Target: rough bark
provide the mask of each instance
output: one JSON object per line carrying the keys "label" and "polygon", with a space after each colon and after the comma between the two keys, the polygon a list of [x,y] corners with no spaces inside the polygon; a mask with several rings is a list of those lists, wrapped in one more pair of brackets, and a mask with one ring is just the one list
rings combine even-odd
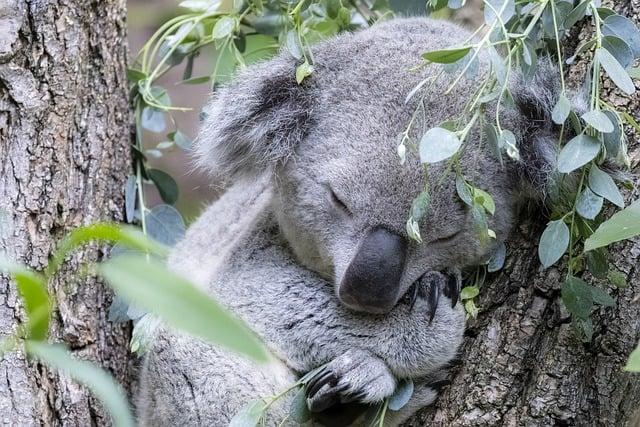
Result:
{"label": "rough bark", "polygon": [[[130,117],[126,81],[125,0],[76,1],[66,0],[0,0],[0,212],[4,217],[0,243],[0,250],[35,269],[43,268],[56,241],[73,227],[99,220],[122,220],[124,181],[129,170]],[[94,247],[75,254],[60,276],[49,287],[58,307],[52,319],[52,341],[64,341],[78,357],[95,361],[112,372],[121,383],[128,384],[131,367],[127,346],[129,330],[106,321],[106,311],[112,295],[94,279],[71,279],[71,275],[82,262],[99,259],[100,248]],[[12,425],[92,425],[109,423],[99,405],[83,388],[35,363],[27,361],[19,352],[13,352],[0,361],[0,415]],[[6,277],[0,277],[0,337],[12,334],[23,314],[15,287]]]}
{"label": "rough bark", "polygon": [[[615,426],[640,423],[636,410],[640,407],[640,375],[622,371],[628,356],[640,338],[640,238],[613,245],[610,250],[613,265],[626,275],[629,288],[616,290],[605,283],[600,283],[616,300],[616,307],[596,310],[593,314],[594,335],[592,343],[582,343],[573,332],[569,316],[560,299],[560,287],[564,278],[566,264],[543,271],[538,260],[536,245],[543,226],[539,220],[532,220],[515,231],[508,245],[508,259],[504,270],[490,278],[481,291],[478,318],[470,322],[461,354],[461,366],[455,370],[452,384],[444,389],[436,405],[413,419],[411,425],[452,425],[461,426],[504,425],[511,426],[532,425],[541,426],[556,425]],[[624,97],[605,80],[605,98],[619,108],[640,118],[640,96]],[[612,8],[640,24],[640,1],[616,1]],[[637,135],[628,133],[633,173],[640,174],[640,146]],[[584,63],[578,62],[569,69],[569,82],[576,84],[584,77]],[[573,34],[574,43],[590,34],[590,24],[586,19],[581,29]],[[626,193],[626,201],[639,199],[640,180],[635,176],[635,190]]]}

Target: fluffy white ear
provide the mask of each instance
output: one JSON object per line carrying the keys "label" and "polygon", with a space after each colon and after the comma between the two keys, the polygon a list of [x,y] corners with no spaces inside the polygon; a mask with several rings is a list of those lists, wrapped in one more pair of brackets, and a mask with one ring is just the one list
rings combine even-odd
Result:
{"label": "fluffy white ear", "polygon": [[197,165],[207,171],[215,178],[225,182],[258,174],[272,167],[276,162],[284,160],[293,153],[294,147],[306,134],[310,121],[312,104],[309,92],[309,78],[300,86],[295,79],[295,61],[284,52],[273,59],[248,67],[237,75],[232,82],[216,90],[211,100],[203,112],[204,119],[194,147]]}

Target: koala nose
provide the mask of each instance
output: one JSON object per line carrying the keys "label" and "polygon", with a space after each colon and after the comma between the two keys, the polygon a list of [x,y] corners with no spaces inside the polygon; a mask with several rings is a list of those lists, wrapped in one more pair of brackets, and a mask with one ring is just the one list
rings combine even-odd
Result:
{"label": "koala nose", "polygon": [[400,281],[404,267],[407,249],[407,243],[404,238],[381,227],[377,227],[371,230],[363,239],[356,254],[349,265],[338,290],[338,296],[345,305],[355,310],[373,313],[385,313],[392,309],[399,297]]}

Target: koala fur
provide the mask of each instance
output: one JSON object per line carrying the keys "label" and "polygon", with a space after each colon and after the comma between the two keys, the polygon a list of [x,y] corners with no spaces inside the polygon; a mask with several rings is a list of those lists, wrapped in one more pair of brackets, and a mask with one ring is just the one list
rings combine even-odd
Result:
{"label": "koala fur", "polygon": [[[357,33],[341,35],[313,46],[315,72],[299,86],[294,79],[295,61],[285,51],[269,61],[242,70],[233,82],[217,91],[208,107],[196,148],[198,165],[234,184],[193,224],[170,258],[170,267],[188,276],[253,328],[276,358],[264,367],[178,332],[163,328],[145,359],[141,375],[138,408],[141,425],[225,425],[249,401],[278,394],[302,375],[322,365],[329,364],[307,389],[308,404],[320,415],[353,404],[376,404],[393,394],[399,379],[412,378],[416,387],[410,402],[398,412],[389,411],[385,424],[398,425],[419,409],[432,403],[463,338],[465,315],[446,277],[485,260],[493,247],[477,240],[470,213],[455,193],[455,174],[446,174],[446,161],[424,168],[413,154],[401,166],[396,151],[399,134],[406,129],[419,97],[405,104],[406,95],[423,79],[436,74],[438,66],[419,67],[422,53],[463,43],[470,35],[453,24],[422,18],[389,20]],[[502,125],[516,134],[522,161],[506,160],[502,166],[474,129],[460,164],[467,179],[492,195],[497,208],[488,223],[500,242],[508,236],[523,197],[545,184],[555,159],[554,132],[548,116],[557,96],[552,77],[540,75],[531,87],[515,78],[510,89],[516,105],[503,110]],[[342,295],[341,288],[372,229],[398,237],[404,252],[401,275],[397,276],[397,290],[387,295],[391,305],[377,312]],[[443,93],[455,76],[446,74],[436,80],[424,100],[424,115],[420,115],[413,137],[458,115],[478,82],[464,79],[448,95]],[[413,198],[424,188],[425,172],[431,184],[431,208],[420,224],[422,245],[408,239],[405,225]],[[266,425],[278,425],[286,419],[293,392],[269,408]],[[409,302],[412,286],[429,276],[427,289]],[[482,53],[480,74],[486,73],[489,61]]]}

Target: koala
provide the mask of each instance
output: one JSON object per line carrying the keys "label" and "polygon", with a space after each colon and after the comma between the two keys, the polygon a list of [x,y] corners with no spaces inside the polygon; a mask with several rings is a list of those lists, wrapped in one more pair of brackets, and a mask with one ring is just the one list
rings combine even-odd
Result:
{"label": "koala", "polygon": [[[443,93],[456,75],[440,74],[423,98],[406,102],[407,94],[422,80],[438,73],[438,66],[421,66],[421,53],[463,43],[471,35],[453,24],[424,18],[402,18],[380,23],[359,32],[342,34],[313,46],[314,72],[299,85],[295,79],[296,60],[283,51],[274,58],[241,71],[231,83],[217,90],[207,108],[195,149],[196,163],[215,179],[230,182],[228,190],[200,216],[168,260],[171,268],[189,277],[253,329],[274,356],[267,365],[254,364],[243,357],[168,328],[158,332],[141,372],[137,411],[142,425],[228,425],[233,416],[251,400],[278,394],[308,372],[322,366],[305,387],[307,404],[315,419],[326,425],[346,425],[361,422],[364,413],[392,396],[401,379],[412,379],[415,392],[403,409],[388,412],[384,425],[397,425],[435,400],[464,336],[465,312],[458,301],[462,269],[485,262],[496,242],[505,240],[515,221],[519,206],[547,181],[554,162],[556,132],[549,118],[558,90],[546,69],[528,86],[517,78],[510,82],[514,105],[503,109],[500,122],[516,136],[521,159],[500,161],[481,139],[480,126],[475,126],[460,160],[466,179],[492,195],[497,209],[487,220],[497,239],[487,243],[478,238],[469,208],[457,196],[454,176],[443,161],[425,168],[413,154],[401,165],[397,153],[398,137],[407,127],[419,101],[425,113],[416,117],[414,139],[430,128],[459,115],[477,82],[464,79],[449,93]],[[423,190],[426,178],[432,185],[429,212],[419,222],[422,244],[409,239],[405,226],[413,199]],[[263,421],[270,426],[294,424],[287,416],[294,392],[271,404]],[[480,55],[480,73],[487,73],[489,61],[484,53]]]}

